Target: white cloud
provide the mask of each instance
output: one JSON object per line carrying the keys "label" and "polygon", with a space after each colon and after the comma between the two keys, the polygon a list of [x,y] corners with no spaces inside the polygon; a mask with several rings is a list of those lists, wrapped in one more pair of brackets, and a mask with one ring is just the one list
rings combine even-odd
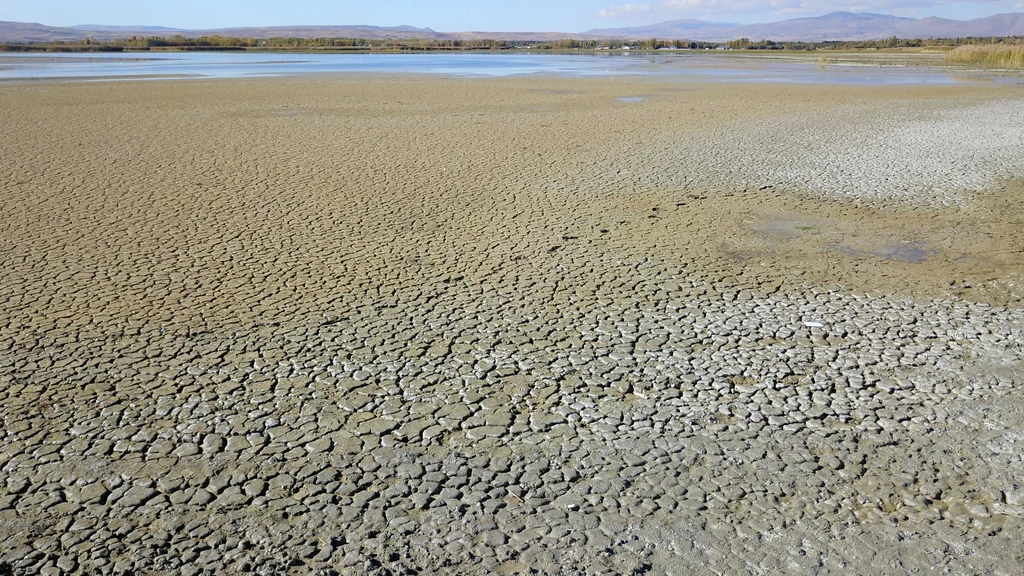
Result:
{"label": "white cloud", "polygon": [[836,11],[863,12],[874,12],[903,15],[944,12],[959,16],[955,12],[977,12],[972,17],[982,17],[1001,11],[1020,10],[1024,5],[1024,1],[1018,0],[851,0],[715,0],[661,0],[657,2],[618,5],[602,9],[597,16],[602,18],[623,20],[638,19],[653,20],[657,18],[715,18],[730,17],[747,21],[753,16],[787,18],[805,16],[815,16]]}
{"label": "white cloud", "polygon": [[626,5],[612,7],[601,10],[598,15],[602,18],[626,18],[649,14],[652,10],[652,4],[624,4]]}
{"label": "white cloud", "polygon": [[779,11],[792,10],[807,2],[799,0],[773,0],[769,1],[743,0],[664,0],[654,3],[628,4],[606,8],[598,12],[601,18],[620,19],[637,18],[650,16],[679,17],[697,16],[707,14],[724,14],[744,12],[753,9],[759,11]]}

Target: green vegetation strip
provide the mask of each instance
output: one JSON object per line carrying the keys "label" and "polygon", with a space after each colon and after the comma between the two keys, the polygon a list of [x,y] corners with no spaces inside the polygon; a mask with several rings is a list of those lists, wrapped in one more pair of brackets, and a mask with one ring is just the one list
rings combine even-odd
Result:
{"label": "green vegetation strip", "polygon": [[890,38],[866,41],[780,42],[764,39],[758,41],[742,38],[722,43],[655,39],[614,39],[592,40],[562,39],[558,41],[425,39],[302,38],[290,37],[268,38],[241,38],[212,35],[195,38],[176,35],[168,37],[134,37],[104,41],[86,39],[73,41],[0,43],[0,52],[86,52],[154,50],[293,50],[359,51],[372,50],[399,51],[446,51],[527,49],[542,50],[599,50],[628,48],[643,50],[687,49],[698,50],[721,48],[736,50],[890,50],[908,48],[939,48],[956,52],[949,58],[951,62],[1020,68],[1023,60],[1021,39],[1008,37],[915,39]]}

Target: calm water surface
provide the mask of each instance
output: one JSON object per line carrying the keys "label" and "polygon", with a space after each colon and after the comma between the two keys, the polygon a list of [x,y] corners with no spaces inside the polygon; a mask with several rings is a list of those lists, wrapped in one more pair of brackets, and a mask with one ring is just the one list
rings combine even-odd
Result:
{"label": "calm water surface", "polygon": [[452,77],[491,77],[527,75],[590,76],[641,75],[672,76],[694,81],[836,83],[849,84],[945,84],[966,81],[988,80],[1021,83],[1022,77],[945,71],[923,67],[852,66],[830,65],[823,68],[810,59],[787,60],[743,57],[683,51],[678,53],[658,54],[591,53],[581,54],[501,53],[339,54],[177,52],[157,53],[9,53],[0,55],[0,81],[36,80],[40,79],[76,81],[135,79],[267,77],[343,73],[431,74]]}

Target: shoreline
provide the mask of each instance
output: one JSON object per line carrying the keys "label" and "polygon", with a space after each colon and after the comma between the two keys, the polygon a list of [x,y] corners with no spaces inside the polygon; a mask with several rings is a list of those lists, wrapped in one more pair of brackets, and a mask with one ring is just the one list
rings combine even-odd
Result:
{"label": "shoreline", "polygon": [[[382,81],[392,77],[420,76],[440,80],[448,79],[483,80],[497,78],[547,78],[556,79],[633,77],[659,81],[698,84],[756,84],[838,86],[874,86],[951,85],[986,82],[1011,86],[1024,85],[1024,77],[1012,71],[957,68],[907,68],[896,65],[881,68],[862,64],[831,64],[792,70],[758,71],[745,67],[740,58],[730,67],[679,68],[679,63],[636,64],[632,67],[613,70],[557,70],[541,69],[524,72],[510,72],[484,66],[475,71],[457,70],[417,70],[413,68],[390,70],[338,70],[270,71],[255,72],[237,71],[201,73],[189,73],[186,66],[181,73],[97,74],[46,75],[19,77],[3,77],[4,68],[0,65],[0,85],[46,82],[73,83],[170,80],[232,80],[326,78],[342,79],[376,75]],[[781,64],[804,64],[779,58],[774,60]],[[298,67],[310,64],[299,60]]]}

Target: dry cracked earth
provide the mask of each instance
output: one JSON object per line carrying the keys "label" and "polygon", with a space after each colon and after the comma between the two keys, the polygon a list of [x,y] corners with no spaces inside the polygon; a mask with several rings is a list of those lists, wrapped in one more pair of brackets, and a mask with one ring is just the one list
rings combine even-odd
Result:
{"label": "dry cracked earth", "polygon": [[682,83],[663,78],[522,78],[497,80],[345,76],[269,80],[6,84],[0,93],[0,574],[894,574],[898,573],[1015,574],[1024,569],[1024,404],[1022,397],[1024,225],[1024,89],[1012,86],[845,87]]}

